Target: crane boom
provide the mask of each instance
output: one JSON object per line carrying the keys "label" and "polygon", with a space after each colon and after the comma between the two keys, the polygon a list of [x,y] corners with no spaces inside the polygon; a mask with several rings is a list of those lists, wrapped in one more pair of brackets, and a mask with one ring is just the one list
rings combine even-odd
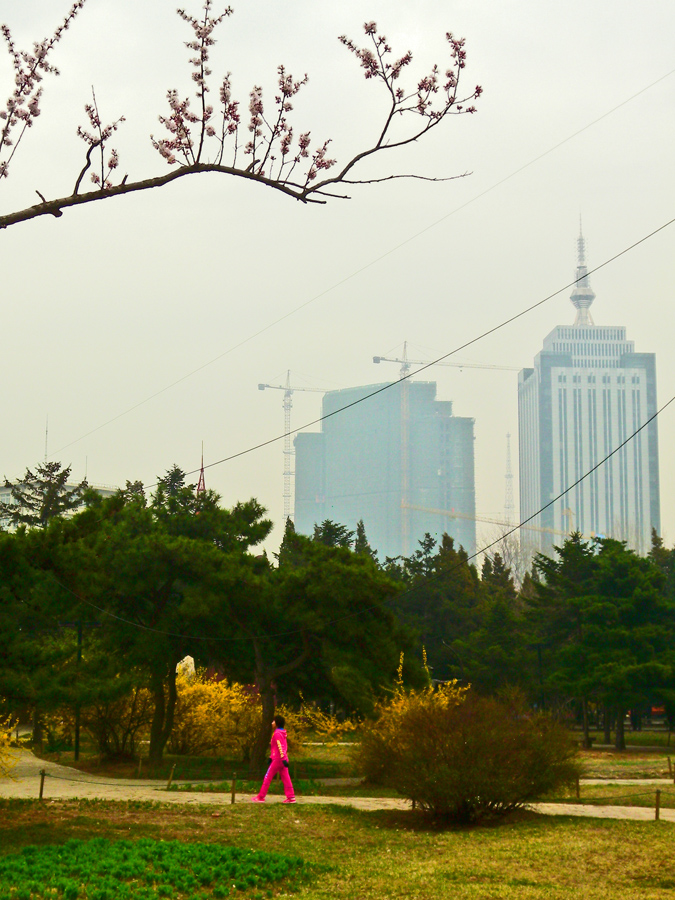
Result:
{"label": "crane boom", "polygon": [[461,369],[467,368],[506,371],[520,371],[519,367],[504,366],[489,364],[467,363],[455,363],[444,361],[435,362],[398,358],[393,358],[382,356],[373,356],[373,363],[378,364],[382,362],[391,362],[407,366],[408,372],[411,365],[430,366],[428,365],[452,367]]}

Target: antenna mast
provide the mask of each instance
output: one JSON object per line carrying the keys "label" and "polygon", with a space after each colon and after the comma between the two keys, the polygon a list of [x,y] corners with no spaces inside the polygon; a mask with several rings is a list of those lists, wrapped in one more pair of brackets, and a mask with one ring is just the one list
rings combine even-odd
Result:
{"label": "antenna mast", "polygon": [[202,440],[201,461],[201,466],[199,479],[198,484],[196,490],[197,495],[201,493],[206,491],[205,482],[204,461],[203,446],[203,442]]}

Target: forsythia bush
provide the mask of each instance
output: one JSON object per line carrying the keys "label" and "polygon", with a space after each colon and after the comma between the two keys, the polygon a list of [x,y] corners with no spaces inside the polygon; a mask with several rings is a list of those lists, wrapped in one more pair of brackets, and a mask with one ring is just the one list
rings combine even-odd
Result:
{"label": "forsythia bush", "polygon": [[379,706],[377,719],[365,725],[359,755],[360,766],[369,781],[393,787],[432,815],[466,822],[509,812],[575,779],[578,773],[576,750],[565,728],[546,714],[533,713],[518,696],[507,699],[483,698],[453,682],[435,689],[430,686],[422,690],[405,690],[400,683],[391,698]]}
{"label": "forsythia bush", "polygon": [[253,744],[260,724],[261,709],[258,696],[242,685],[208,677],[202,669],[192,673],[181,671],[177,677],[177,698],[173,729],[167,747],[169,753],[199,755],[217,752],[234,752],[246,756]]}
{"label": "forsythia bush", "polygon": [[340,719],[336,716],[325,712],[307,703],[300,694],[301,700],[300,710],[296,710],[284,705],[279,706],[277,712],[285,717],[290,751],[295,752],[301,748],[308,735],[311,735],[319,741],[331,745],[338,743],[344,736],[357,728],[359,724],[347,719]]}
{"label": "forsythia bush", "polygon": [[5,717],[0,717],[0,778],[10,777],[16,762],[15,758],[10,751],[11,732],[14,724],[10,716]]}
{"label": "forsythia bush", "polygon": [[[261,722],[261,702],[256,690],[238,683],[210,677],[202,670],[193,671],[181,670],[177,677],[177,701],[172,732],[166,748],[170,753],[192,755],[215,753],[237,753],[246,759],[255,742]],[[290,752],[298,751],[309,733],[328,743],[335,743],[347,732],[354,730],[355,724],[348,720],[343,721],[308,704],[303,701],[299,711],[281,704],[276,711],[285,717]]]}

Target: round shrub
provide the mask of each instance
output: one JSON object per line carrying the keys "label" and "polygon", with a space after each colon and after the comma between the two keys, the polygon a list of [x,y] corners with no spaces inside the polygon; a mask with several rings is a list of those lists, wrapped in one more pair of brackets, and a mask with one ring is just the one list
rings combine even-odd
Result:
{"label": "round shrub", "polygon": [[545,713],[532,712],[517,694],[508,698],[485,698],[451,683],[437,689],[429,688],[419,691],[404,691],[400,686],[391,700],[380,707],[378,719],[365,725],[359,755],[361,766],[367,780],[392,787],[431,815],[463,822],[476,821],[487,816],[503,815],[564,785],[573,783],[578,774],[577,751],[564,726]]}

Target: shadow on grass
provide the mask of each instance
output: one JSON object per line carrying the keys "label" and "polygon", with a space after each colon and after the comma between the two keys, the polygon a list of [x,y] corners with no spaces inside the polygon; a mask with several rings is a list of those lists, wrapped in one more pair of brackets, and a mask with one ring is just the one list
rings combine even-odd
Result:
{"label": "shadow on grass", "polygon": [[[326,804],[323,809],[330,810],[333,815],[344,820],[358,818],[361,822],[377,829],[397,830],[418,833],[463,832],[478,830],[485,831],[516,826],[541,823],[545,817],[529,809],[519,809],[501,816],[486,817],[476,822],[467,823],[441,817],[437,817],[419,810],[363,810],[348,806]],[[571,817],[555,817],[557,825],[559,819],[568,822]],[[546,822],[552,821],[550,817],[546,817]]]}

